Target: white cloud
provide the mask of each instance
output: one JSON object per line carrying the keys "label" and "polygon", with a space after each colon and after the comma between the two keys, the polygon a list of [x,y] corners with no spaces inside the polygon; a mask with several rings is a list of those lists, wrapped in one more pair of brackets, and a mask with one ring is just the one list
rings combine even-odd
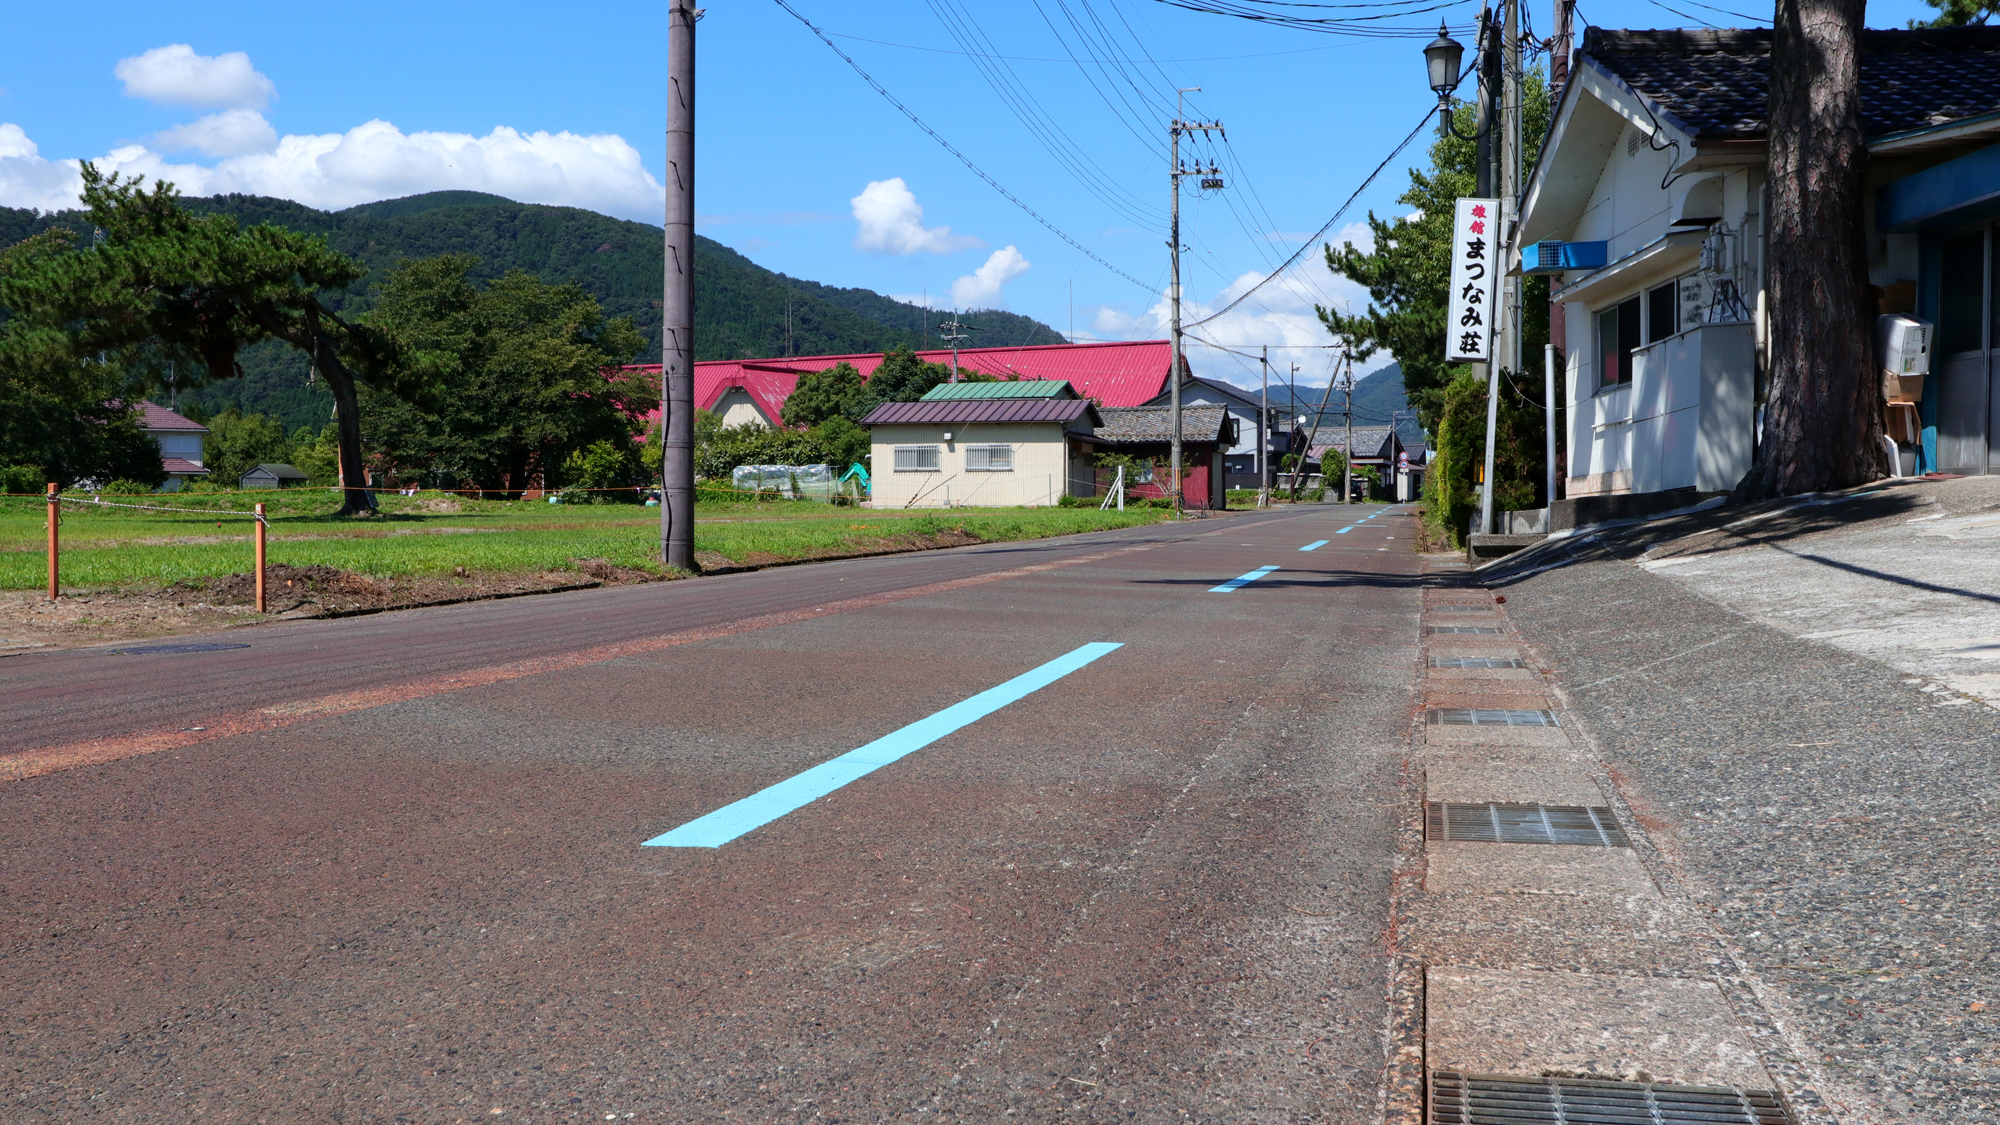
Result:
{"label": "white cloud", "polygon": [[240,51],[211,57],[196,54],[189,44],[171,44],[119,61],[112,72],[124,85],[125,95],[158,102],[202,108],[263,108],[277,95],[271,79],[254,69],[247,54]]}
{"label": "white cloud", "polygon": [[252,109],[229,109],[155,134],[151,141],[152,147],[163,153],[197,152],[208,156],[227,157],[270,151],[278,146],[278,134],[261,113]]}
{"label": "white cloud", "polygon": [[923,209],[901,177],[868,183],[861,194],[850,200],[857,226],[854,244],[857,249],[903,255],[925,252],[943,254],[963,249],[984,247],[985,243],[975,237],[954,235],[948,225],[928,229],[922,225]]}
{"label": "white cloud", "polygon": [[970,275],[958,278],[952,285],[952,298],[955,307],[961,309],[988,308],[1004,308],[1004,285],[1028,271],[1032,264],[1011,244],[993,252],[985,263]]}
{"label": "white cloud", "polygon": [[80,176],[75,161],[50,161],[40,157],[38,148],[17,124],[0,122],[0,204],[44,211],[51,211],[77,207],[80,190]]}
{"label": "white cloud", "polygon": [[[658,224],[663,215],[664,189],[644,168],[639,153],[619,136],[519,131],[501,126],[485,136],[435,132],[405,133],[378,119],[340,134],[283,136],[269,150],[230,157],[209,166],[172,162],[161,152],[140,144],[122,147],[96,160],[101,169],[171,181],[190,197],[232,192],[275,196],[326,210],[444,189],[480,190],[524,202],[571,206]],[[45,161],[17,125],[0,125],[0,204],[49,210],[76,207],[80,190],[79,161]]]}

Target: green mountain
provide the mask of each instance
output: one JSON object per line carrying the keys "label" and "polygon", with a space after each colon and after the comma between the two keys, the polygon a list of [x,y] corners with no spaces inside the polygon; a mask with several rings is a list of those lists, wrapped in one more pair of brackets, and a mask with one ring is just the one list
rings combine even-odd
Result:
{"label": "green mountain", "polygon": [[[1354,421],[1357,426],[1387,426],[1395,417],[1402,440],[1407,444],[1423,440],[1423,435],[1406,398],[1400,366],[1394,362],[1364,376],[1355,384],[1353,401]],[[1289,415],[1304,414],[1310,416],[1319,406],[1326,393],[1325,387],[1297,387],[1295,399],[1292,387],[1274,381],[1270,388],[1270,401],[1273,407]],[[1328,410],[1338,412],[1343,408],[1344,394],[1337,385],[1328,401]],[[1331,413],[1322,418],[1322,426],[1339,425],[1343,419],[1339,413]],[[1254,401],[1258,393],[1257,388],[1237,385]]]}
{"label": "green mountain", "polygon": [[[629,316],[648,341],[635,362],[658,362],[665,235],[660,228],[575,208],[523,204],[485,193],[447,190],[327,212],[271,197],[231,195],[186,200],[192,211],[231,214],[244,224],[268,223],[326,236],[333,247],[365,263],[371,271],[336,302],[348,314],[366,311],[384,274],[401,261],[447,253],[469,253],[481,259],[474,278],[488,281],[518,267],[549,281],[577,281],[613,316]],[[769,271],[722,244],[696,236],[696,359],[878,352],[903,344],[935,347],[936,314],[867,290],[831,287]],[[331,414],[331,396],[309,377],[309,365],[300,352],[269,342],[242,354],[243,378],[179,395],[182,402],[198,402],[213,412],[229,404],[281,418],[289,426],[323,426]],[[980,344],[1051,344],[1064,342],[1059,333],[1033,319],[995,309],[965,314]],[[0,208],[0,247],[53,226],[67,227],[87,242],[91,232],[79,214]]]}

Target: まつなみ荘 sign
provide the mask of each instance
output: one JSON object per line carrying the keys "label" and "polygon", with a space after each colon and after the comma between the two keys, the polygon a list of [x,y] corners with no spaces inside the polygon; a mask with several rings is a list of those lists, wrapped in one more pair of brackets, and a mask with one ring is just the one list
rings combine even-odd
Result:
{"label": "\u307e\u3064\u306a\u307f\u8358 sign", "polygon": [[1501,271],[1498,252],[1499,204],[1494,199],[1461,198],[1456,201],[1446,325],[1446,359],[1452,362],[1489,361],[1495,316],[1495,292]]}

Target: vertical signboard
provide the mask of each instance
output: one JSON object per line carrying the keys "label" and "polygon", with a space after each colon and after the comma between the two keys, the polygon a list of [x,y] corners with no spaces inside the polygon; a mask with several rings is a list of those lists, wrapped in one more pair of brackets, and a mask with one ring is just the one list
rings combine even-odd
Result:
{"label": "vertical signboard", "polygon": [[1456,200],[1446,332],[1446,357],[1449,362],[1490,361],[1497,283],[1501,267],[1498,257],[1498,201],[1490,199],[1462,198]]}

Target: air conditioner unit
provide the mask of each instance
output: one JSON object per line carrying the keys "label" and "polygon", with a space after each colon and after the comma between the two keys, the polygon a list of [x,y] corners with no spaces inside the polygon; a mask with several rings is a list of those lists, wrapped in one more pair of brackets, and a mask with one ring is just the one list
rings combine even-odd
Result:
{"label": "air conditioner unit", "polygon": [[1524,247],[1521,251],[1523,273],[1544,274],[1604,267],[1608,261],[1607,241],[1568,242],[1553,240],[1544,240]]}

